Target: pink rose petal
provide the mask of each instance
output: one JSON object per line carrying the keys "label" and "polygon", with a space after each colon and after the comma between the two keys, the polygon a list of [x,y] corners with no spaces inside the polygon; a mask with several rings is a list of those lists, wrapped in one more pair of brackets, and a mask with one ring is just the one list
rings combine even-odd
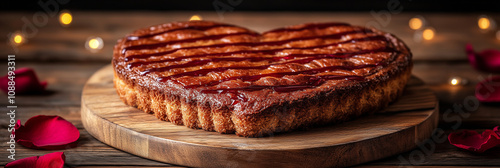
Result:
{"label": "pink rose petal", "polygon": [[451,133],[448,138],[451,144],[460,148],[475,152],[481,153],[500,144],[500,138],[498,134],[494,131],[492,130],[486,130],[481,134],[475,131],[467,130],[463,130],[465,131],[455,133]]}
{"label": "pink rose petal", "polygon": [[65,156],[63,152],[53,152],[55,153],[51,153],[41,156],[35,156],[13,161],[5,165],[5,168],[63,168],[64,166],[65,160]]}
{"label": "pink rose petal", "polygon": [[31,157],[25,158],[17,160],[10,162],[5,165],[5,168],[23,168],[36,167],[36,163],[39,157],[40,156],[33,156]]}
{"label": "pink rose petal", "polygon": [[[18,94],[22,94],[39,93],[45,90],[47,83],[46,81],[42,82],[39,82],[38,78],[35,73],[33,69],[29,68],[21,68],[19,69],[14,71],[15,74],[13,75],[15,84],[15,93]],[[8,89],[9,85],[7,84],[12,80],[10,80],[8,75],[1,77],[0,78],[0,89],[4,91],[6,93],[8,93]]]}
{"label": "pink rose petal", "polygon": [[479,82],[476,86],[476,88],[475,95],[478,100],[482,102],[500,102],[500,76],[494,76],[496,77],[491,77],[486,79],[483,81]]}
{"label": "pink rose petal", "polygon": [[19,119],[16,125],[14,133],[16,142],[24,146],[35,149],[64,149],[68,147],[72,147],[76,146],[76,142],[79,138],[80,134],[78,130],[73,124],[62,118],[58,116],[51,116],[39,115],[31,118],[26,122],[24,126],[21,125],[21,121]]}
{"label": "pink rose petal", "polygon": [[36,167],[45,168],[63,168],[65,161],[65,156],[63,152],[53,152],[55,153],[51,153],[41,156],[36,162]]}
{"label": "pink rose petal", "polygon": [[492,49],[484,50],[478,53],[475,52],[471,44],[467,44],[466,47],[466,51],[469,61],[469,62],[475,69],[488,72],[496,73],[500,72],[500,51]]}

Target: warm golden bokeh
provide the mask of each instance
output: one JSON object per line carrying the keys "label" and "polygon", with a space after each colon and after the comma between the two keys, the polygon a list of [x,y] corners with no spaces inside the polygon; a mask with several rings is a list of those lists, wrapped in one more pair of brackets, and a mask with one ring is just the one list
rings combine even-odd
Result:
{"label": "warm golden bokeh", "polygon": [[201,16],[198,15],[195,15],[191,16],[192,17],[188,20],[191,21],[202,20]]}
{"label": "warm golden bokeh", "polygon": [[490,28],[491,24],[491,22],[489,18],[482,16],[484,17],[480,17],[478,20],[478,27],[481,29],[485,30]]}
{"label": "warm golden bokeh", "polygon": [[62,25],[67,25],[71,24],[72,20],[73,20],[73,16],[68,12],[62,12],[59,16],[59,20]]}
{"label": "warm golden bokeh", "polygon": [[450,82],[451,85],[457,85],[458,84],[458,80],[456,79],[452,79]]}
{"label": "warm golden bokeh", "polygon": [[86,42],[85,45],[86,49],[94,53],[97,52],[102,49],[104,45],[103,42],[102,38],[98,37],[89,37]]}
{"label": "warm golden bokeh", "polygon": [[96,39],[90,39],[88,43],[88,46],[92,49],[98,49],[100,45],[100,42]]}
{"label": "warm golden bokeh", "polygon": [[423,32],[422,35],[423,39],[428,40],[432,40],[434,38],[435,34],[435,33],[434,29],[430,28],[426,28]]}
{"label": "warm golden bokeh", "polygon": [[13,42],[17,44],[21,44],[24,40],[23,36],[20,34],[16,34],[15,36],[14,34],[13,41]]}
{"label": "warm golden bokeh", "polygon": [[409,23],[409,27],[414,30],[417,30],[423,27],[423,20],[421,18],[415,17],[411,19],[410,19]]}

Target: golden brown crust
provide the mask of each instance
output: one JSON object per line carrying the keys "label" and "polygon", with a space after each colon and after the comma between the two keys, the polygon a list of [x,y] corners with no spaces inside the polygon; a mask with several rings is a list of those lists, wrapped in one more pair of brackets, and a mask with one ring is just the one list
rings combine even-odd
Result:
{"label": "golden brown crust", "polygon": [[[385,60],[387,64],[373,69],[367,68],[360,70],[351,70],[355,74],[366,74],[366,79],[361,81],[353,80],[343,80],[339,82],[332,82],[328,81],[318,87],[291,92],[257,91],[245,94],[248,100],[235,105],[230,96],[226,94],[204,94],[195,89],[185,89],[170,82],[159,82],[153,78],[158,76],[139,75],[142,68],[127,68],[123,59],[127,54],[120,54],[124,47],[131,45],[125,38],[119,41],[115,48],[113,62],[115,73],[114,83],[120,97],[127,104],[136,107],[148,113],[153,113],[157,118],[192,128],[199,128],[209,131],[216,131],[222,133],[235,133],[240,136],[253,137],[265,136],[278,132],[283,132],[306,127],[342,122],[361,115],[371,113],[385,107],[402,93],[405,85],[411,74],[411,53],[404,43],[392,35],[371,29],[376,34],[383,35],[388,39],[388,43],[397,50],[399,54],[374,56],[375,60]],[[156,30],[164,28],[169,29],[184,24],[191,24],[190,21],[157,26]],[[148,33],[143,28],[131,35]],[[371,43],[363,44],[369,48],[378,45]],[[371,63],[375,61],[364,58],[366,63]],[[290,79],[295,82],[301,82],[300,79]],[[197,81],[194,79],[186,79],[187,82]],[[213,22],[204,22],[201,24],[213,24]],[[273,78],[266,78],[267,82]],[[288,67],[292,69],[297,67]]]}

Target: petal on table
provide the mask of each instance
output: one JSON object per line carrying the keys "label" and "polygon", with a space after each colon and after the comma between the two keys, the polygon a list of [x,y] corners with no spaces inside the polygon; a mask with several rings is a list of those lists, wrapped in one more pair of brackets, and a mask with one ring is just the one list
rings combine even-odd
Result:
{"label": "petal on table", "polygon": [[39,157],[37,161],[36,162],[36,167],[45,168],[63,168],[64,166],[65,160],[65,156],[63,152],[53,152],[55,153],[50,153]]}
{"label": "petal on table", "polygon": [[23,168],[36,167],[37,159],[38,161],[39,156],[31,156],[33,157],[29,157],[17,160],[10,162],[5,165],[5,168]]}
{"label": "petal on table", "polygon": [[[45,90],[47,83],[46,81],[42,82],[40,82],[33,69],[29,68],[21,68],[12,72],[14,72],[14,74],[10,77],[15,77],[13,78],[15,89],[15,93],[18,94],[30,94],[39,93]],[[0,77],[0,89],[7,93],[9,92],[9,82],[13,81],[9,79],[9,75],[7,74],[6,76]]]}
{"label": "petal on table", "polygon": [[38,115],[30,118],[23,127],[19,119],[14,130],[15,138],[16,142],[24,146],[35,149],[63,149],[76,146],[76,142],[79,138],[80,134],[78,130],[73,124],[62,118],[58,116],[52,116]]}
{"label": "petal on table", "polygon": [[478,53],[474,51],[472,45],[467,43],[466,48],[466,53],[468,57],[469,61],[469,62],[475,69],[487,72],[492,72],[492,73],[496,72],[500,72],[500,51],[492,49],[484,50]]}
{"label": "petal on table", "polygon": [[475,131],[469,130],[462,130],[464,131],[453,133],[451,133],[448,138],[451,144],[460,148],[475,152],[481,153],[487,150],[500,144],[500,138],[498,134],[494,131],[492,130],[486,130],[481,134]]}
{"label": "petal on table", "polygon": [[500,76],[493,76],[495,77],[490,77],[480,82],[476,85],[476,88],[475,95],[478,100],[482,102],[500,102]]}

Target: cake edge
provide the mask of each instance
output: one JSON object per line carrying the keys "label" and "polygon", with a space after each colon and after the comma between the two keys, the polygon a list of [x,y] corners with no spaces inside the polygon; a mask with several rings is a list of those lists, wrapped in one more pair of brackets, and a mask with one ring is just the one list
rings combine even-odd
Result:
{"label": "cake edge", "polygon": [[147,113],[153,114],[159,119],[165,121],[169,121],[177,125],[184,125],[190,128],[223,133],[234,133],[240,136],[249,137],[256,137],[269,136],[279,132],[286,132],[300,128],[305,128],[314,126],[332,124],[346,121],[364,115],[373,113],[388,106],[392,102],[402,95],[405,86],[411,75],[412,64],[410,60],[409,66],[403,67],[397,67],[396,71],[390,71],[385,75],[380,76],[378,78],[389,77],[385,79],[377,79],[355,85],[334,90],[334,93],[324,93],[307,98],[299,101],[289,102],[286,104],[277,104],[256,113],[233,113],[229,107],[203,102],[186,101],[186,99],[175,95],[168,95],[159,91],[153,90],[133,84],[124,80],[114,71],[114,85],[121,100],[128,105],[133,106]]}

